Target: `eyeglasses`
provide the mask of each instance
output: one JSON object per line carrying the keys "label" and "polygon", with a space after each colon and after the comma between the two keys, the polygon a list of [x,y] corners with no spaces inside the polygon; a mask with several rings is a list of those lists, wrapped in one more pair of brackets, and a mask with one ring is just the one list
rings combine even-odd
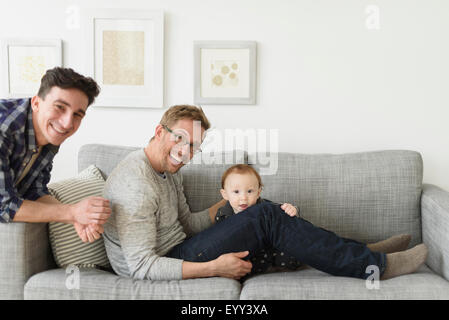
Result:
{"label": "eyeglasses", "polygon": [[175,132],[169,128],[165,125],[162,125],[163,128],[173,135],[174,139],[174,141],[182,147],[186,145],[189,145],[191,154],[196,154],[202,152],[201,147],[200,149],[200,144],[196,143],[190,143],[186,137],[185,135],[178,133]]}

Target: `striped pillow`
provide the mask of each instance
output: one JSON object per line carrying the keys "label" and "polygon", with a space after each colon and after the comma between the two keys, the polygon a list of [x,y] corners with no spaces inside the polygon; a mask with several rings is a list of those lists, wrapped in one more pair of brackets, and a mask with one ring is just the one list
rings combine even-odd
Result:
{"label": "striped pillow", "polygon": [[[51,222],[49,225],[49,236],[54,258],[56,263],[60,267],[66,267],[69,265],[75,265],[81,267],[100,267],[109,268],[110,264],[105,249],[102,237],[91,243],[84,243],[79,237],[73,225],[56,222]],[[105,182],[98,168],[92,165],[79,173],[76,177],[58,182],[49,184],[48,188],[51,194],[58,200],[63,203],[68,204],[76,203],[89,196],[102,196],[103,189]]]}

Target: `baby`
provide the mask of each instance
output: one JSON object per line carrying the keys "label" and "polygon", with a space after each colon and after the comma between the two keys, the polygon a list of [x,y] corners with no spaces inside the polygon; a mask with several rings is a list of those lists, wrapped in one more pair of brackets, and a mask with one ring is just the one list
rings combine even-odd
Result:
{"label": "baby", "polygon": [[[260,176],[254,168],[245,164],[238,164],[227,169],[223,175],[221,183],[222,187],[221,192],[222,197],[227,201],[226,205],[218,209],[215,220],[219,222],[256,204],[267,200],[260,198],[260,194],[262,190],[262,184]],[[412,237],[408,234],[400,234],[378,242],[365,245],[372,251],[386,253],[387,267],[381,279],[387,279],[399,275],[413,272],[424,262],[427,255],[427,249],[424,244],[418,245],[412,249],[406,250]],[[271,267],[275,270],[286,270],[285,268],[292,270],[298,269],[301,263],[294,258],[274,248],[270,247],[257,253],[252,259],[253,267],[249,275],[265,272]],[[293,219],[299,218],[299,208],[287,203],[279,204],[281,209]],[[355,240],[347,239],[345,240],[361,244]]]}
{"label": "baby", "polygon": [[[254,168],[248,165],[242,164],[238,164],[227,169],[223,175],[221,183],[222,187],[221,192],[223,198],[227,201],[226,205],[218,209],[215,219],[218,222],[222,221],[228,217],[240,212],[255,204],[265,201],[272,201],[260,198],[260,194],[263,186],[260,176]],[[253,265],[250,275],[265,272],[268,270],[286,270],[284,269],[295,270],[302,264],[293,257],[287,255],[283,252],[278,251],[273,248],[266,248],[254,256],[251,261]],[[299,217],[299,208],[288,203],[278,204],[290,217]]]}

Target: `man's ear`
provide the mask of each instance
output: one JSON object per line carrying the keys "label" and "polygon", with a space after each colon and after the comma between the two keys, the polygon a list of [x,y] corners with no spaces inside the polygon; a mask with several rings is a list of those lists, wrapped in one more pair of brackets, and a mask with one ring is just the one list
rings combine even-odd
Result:
{"label": "man's ear", "polygon": [[223,199],[228,200],[229,200],[226,193],[224,189],[221,189],[220,191],[223,198]]}
{"label": "man's ear", "polygon": [[156,139],[160,140],[161,136],[162,136],[162,132],[164,129],[162,125],[160,124],[158,124],[155,130],[154,138],[155,136],[156,138]]}
{"label": "man's ear", "polygon": [[39,107],[40,99],[40,97],[36,95],[31,98],[31,105],[32,109],[34,112],[38,111]]}

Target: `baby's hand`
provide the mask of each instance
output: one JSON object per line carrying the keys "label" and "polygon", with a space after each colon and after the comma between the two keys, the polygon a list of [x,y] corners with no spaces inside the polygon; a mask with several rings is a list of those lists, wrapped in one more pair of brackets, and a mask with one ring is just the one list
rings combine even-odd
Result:
{"label": "baby's hand", "polygon": [[297,211],[295,207],[295,206],[292,205],[288,203],[285,203],[281,205],[281,209],[283,209],[289,216],[294,217],[297,215]]}

